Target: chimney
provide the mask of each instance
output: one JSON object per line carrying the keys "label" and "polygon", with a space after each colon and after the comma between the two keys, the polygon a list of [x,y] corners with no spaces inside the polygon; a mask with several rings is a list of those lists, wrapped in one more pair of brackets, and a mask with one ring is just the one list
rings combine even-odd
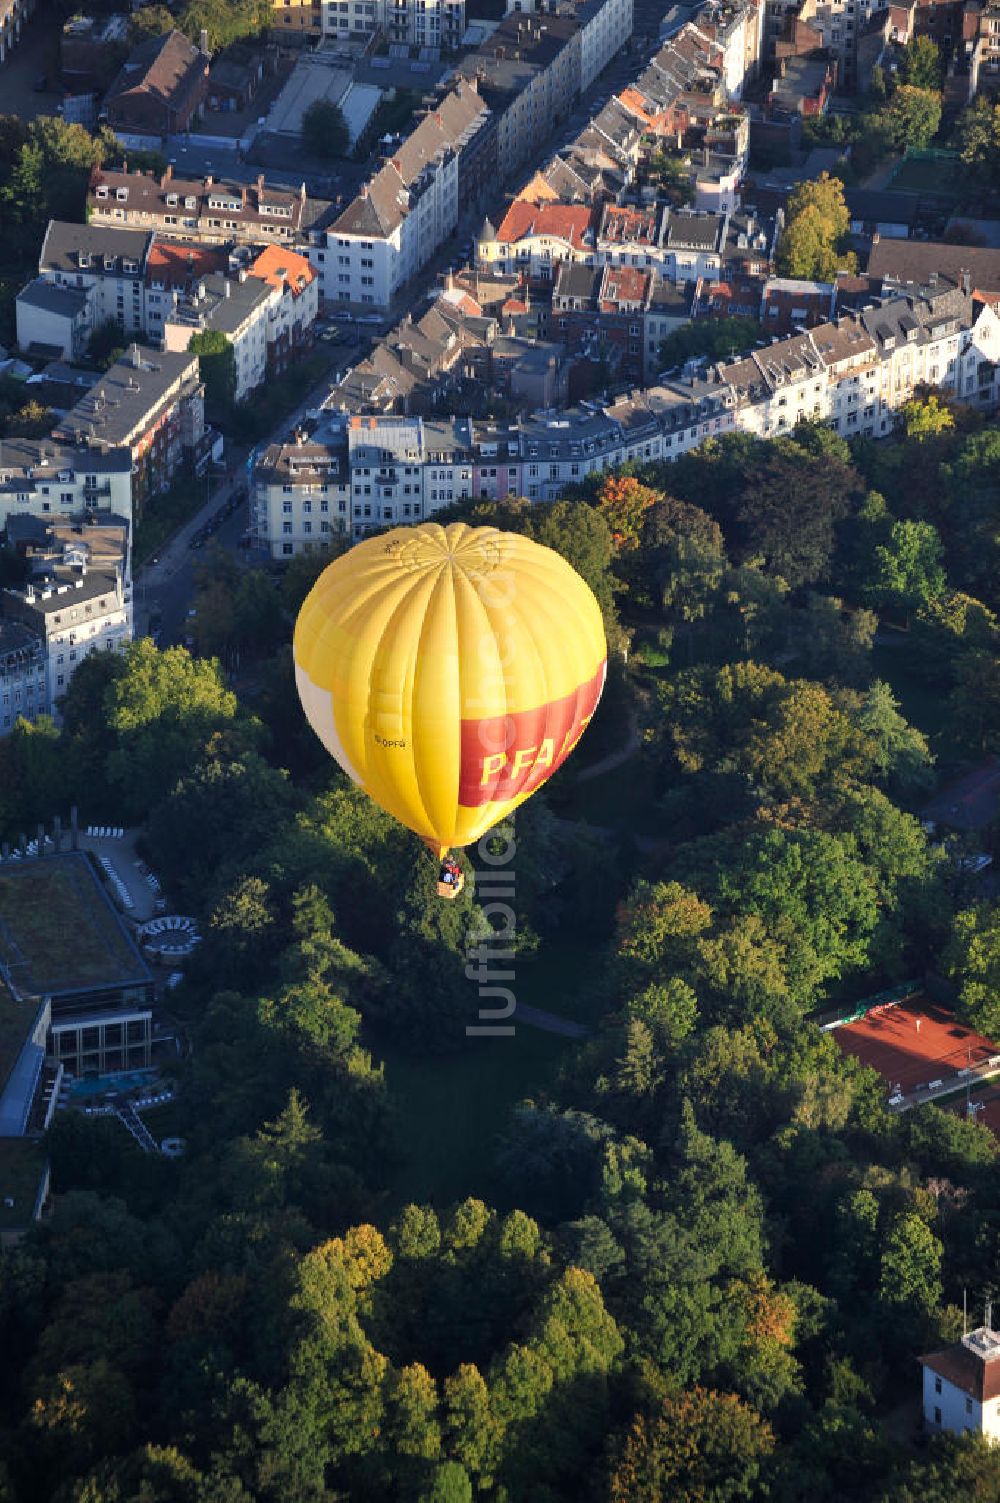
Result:
{"label": "chimney", "polygon": [[201,53],[209,54],[208,33],[206,29],[202,28],[199,34],[199,46]]}
{"label": "chimney", "polygon": [[971,293],[971,273],[967,270],[963,270],[961,274],[961,281],[960,283],[962,292],[968,297]]}
{"label": "chimney", "polygon": [[161,178],[161,186],[165,186],[172,178],[172,166],[168,163]]}
{"label": "chimney", "polygon": [[241,206],[244,210],[247,205],[247,189],[245,185],[241,187]]}
{"label": "chimney", "polygon": [[259,174],[256,180],[256,186],[259,195],[264,192],[265,178],[263,174]]}

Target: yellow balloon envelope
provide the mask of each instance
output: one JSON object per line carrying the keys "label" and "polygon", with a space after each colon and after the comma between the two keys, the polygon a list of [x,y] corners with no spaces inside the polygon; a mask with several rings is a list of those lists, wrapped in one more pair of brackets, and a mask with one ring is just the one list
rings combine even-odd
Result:
{"label": "yellow balloon envelope", "polygon": [[296,624],[293,647],[298,691],[308,720],[331,755],[371,798],[439,853],[474,842],[543,784],[575,747],[597,707],[606,674],[606,645],[600,608],[588,586],[560,555],[519,535],[488,528],[428,523],[369,538],[333,562],[320,577],[304,603]]}

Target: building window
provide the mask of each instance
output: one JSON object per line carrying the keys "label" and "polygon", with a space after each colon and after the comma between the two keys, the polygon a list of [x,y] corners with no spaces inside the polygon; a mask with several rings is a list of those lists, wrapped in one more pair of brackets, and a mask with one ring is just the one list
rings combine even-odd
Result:
{"label": "building window", "polygon": [[942,1380],[940,1376],[935,1376],[935,1384],[934,1388],[935,1394],[941,1394],[942,1390]]}
{"label": "building window", "polygon": [[965,1410],[967,1414],[971,1414],[973,1411],[973,1402],[971,1397],[966,1397],[965,1402]]}
{"label": "building window", "polygon": [[942,1424],[942,1415],[940,1407],[935,1406],[934,1411],[934,1423],[939,1426]]}

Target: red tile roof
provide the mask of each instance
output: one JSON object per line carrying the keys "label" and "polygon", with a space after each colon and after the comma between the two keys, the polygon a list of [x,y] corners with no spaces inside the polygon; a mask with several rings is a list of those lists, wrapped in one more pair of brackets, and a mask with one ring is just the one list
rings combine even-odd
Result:
{"label": "red tile roof", "polygon": [[985,1358],[970,1349],[960,1341],[946,1348],[919,1358],[920,1363],[929,1368],[981,1403],[1000,1396],[1000,1357]]}
{"label": "red tile roof", "polygon": [[578,250],[582,251],[593,245],[594,209],[586,205],[536,204],[517,199],[511,204],[497,232],[497,241],[510,245],[530,236],[547,236],[564,240]]}
{"label": "red tile roof", "polygon": [[293,297],[299,297],[316,278],[316,274],[307,258],[286,248],[272,245],[267,247],[250,267],[250,275],[265,281],[274,288],[281,290],[286,286],[291,290]]}
{"label": "red tile roof", "polygon": [[657,213],[655,208],[646,209],[609,204],[605,209],[600,231],[600,239],[617,243],[637,242],[647,244],[653,243],[656,237]]}
{"label": "red tile roof", "polygon": [[227,270],[228,256],[224,249],[206,247],[199,244],[180,244],[161,240],[155,236],[149,252],[146,265],[146,281],[159,280],[170,286],[183,286],[193,279],[209,274]]}
{"label": "red tile roof", "polygon": [[609,266],[605,268],[599,296],[602,303],[615,303],[644,304],[648,297],[651,279],[650,273],[633,267],[613,267]]}

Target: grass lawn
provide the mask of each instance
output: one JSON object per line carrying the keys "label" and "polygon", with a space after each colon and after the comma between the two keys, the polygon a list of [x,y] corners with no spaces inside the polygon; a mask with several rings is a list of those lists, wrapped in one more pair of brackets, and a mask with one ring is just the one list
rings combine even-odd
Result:
{"label": "grass lawn", "polygon": [[963,188],[961,166],[957,158],[950,160],[927,160],[912,158],[901,163],[891,181],[890,190],[914,191],[954,198],[962,196]]}
{"label": "grass lawn", "polygon": [[638,754],[623,765],[595,778],[575,784],[564,803],[560,803],[556,812],[563,818],[586,822],[591,825],[617,828],[626,833],[655,836],[659,833],[655,814],[652,771],[644,758]]}
{"label": "grass lawn", "polygon": [[[44,1145],[31,1139],[17,1138],[0,1139],[0,1228],[4,1230],[25,1227],[30,1224],[46,1161]],[[4,1202],[9,1198],[14,1204],[8,1207]]]}
{"label": "grass lawn", "polygon": [[0,875],[0,962],[14,994],[36,996],[119,982],[144,982],[148,974],[105,901],[86,857],[70,853],[6,867]]}
{"label": "grass lawn", "polygon": [[[385,1216],[389,1217],[410,1201],[430,1203],[440,1208],[471,1194],[489,1195],[494,1141],[517,1102],[549,1086],[565,1053],[576,1046],[574,1041],[516,1023],[513,1036],[471,1038],[462,1052],[446,1058],[415,1058],[389,1048],[375,1049],[376,1057],[385,1060],[388,1087],[401,1115],[401,1137],[408,1155],[391,1188]],[[594,962],[581,945],[554,944],[542,950],[537,959],[521,961],[513,988],[519,1001],[566,1015],[587,1016],[576,1000]]]}
{"label": "grass lawn", "polygon": [[0,983],[0,1090],[5,1086],[11,1070],[16,1062],[25,1043],[28,1031],[35,1019],[40,1004],[33,1000],[26,1003],[15,1001],[6,988]]}
{"label": "grass lawn", "polygon": [[401,1138],[408,1154],[390,1190],[385,1214],[388,1218],[409,1202],[431,1203],[440,1209],[471,1194],[488,1195],[494,1138],[505,1125],[512,1106],[550,1081],[569,1040],[524,1027],[516,1028],[513,1036],[470,1039],[464,1053],[442,1059],[418,1059],[383,1049],[388,1085],[401,1116]]}

